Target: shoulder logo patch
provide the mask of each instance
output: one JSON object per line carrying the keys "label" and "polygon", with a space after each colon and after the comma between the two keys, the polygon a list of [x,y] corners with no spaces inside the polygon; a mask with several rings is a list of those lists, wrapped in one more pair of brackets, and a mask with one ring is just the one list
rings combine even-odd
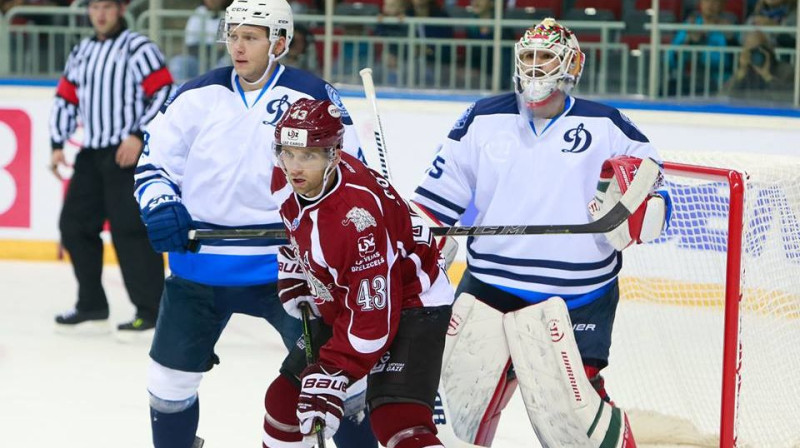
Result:
{"label": "shoulder logo patch", "polygon": [[357,207],[353,207],[346,215],[346,219],[342,221],[342,225],[346,227],[351,221],[359,233],[370,227],[377,227],[376,219],[365,209]]}
{"label": "shoulder logo patch", "polygon": [[454,130],[458,129],[462,129],[465,127],[468,120],[475,106],[475,103],[472,103],[464,112],[460,118],[456,122],[453,127]]}
{"label": "shoulder logo patch", "polygon": [[339,93],[336,89],[329,84],[325,84],[325,88],[328,96],[331,102],[338,108],[340,112],[342,117],[349,117],[349,113],[344,106]]}

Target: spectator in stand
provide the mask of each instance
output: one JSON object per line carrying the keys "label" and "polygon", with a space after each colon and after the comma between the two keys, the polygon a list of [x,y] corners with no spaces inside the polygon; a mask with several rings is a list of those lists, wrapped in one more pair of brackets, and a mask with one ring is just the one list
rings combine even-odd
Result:
{"label": "spectator in stand", "polygon": [[794,69],[792,65],[778,60],[767,36],[759,31],[748,34],[745,40],[736,72],[728,84],[730,95],[734,97],[754,99],[785,101],[789,98],[788,94],[793,87]]}
{"label": "spectator in stand", "polygon": [[[425,70],[423,80],[425,84],[432,85],[434,81],[433,77],[435,64],[439,63],[443,66],[447,66],[451,60],[451,45],[445,45],[425,44],[419,47],[417,55],[420,55],[420,61],[424,58],[427,64],[420,64],[420,67]],[[446,11],[440,7],[437,0],[411,0],[411,4],[405,14],[410,17],[427,18],[445,18],[449,17]],[[422,39],[453,39],[453,30],[452,26],[446,25],[418,25],[416,32],[417,38]],[[450,72],[443,67],[441,71],[443,76]]]}
{"label": "spectator in stand", "polygon": [[[490,84],[493,71],[493,58],[494,48],[490,46],[486,47],[476,47],[472,49],[469,65],[469,71],[474,80],[473,84],[480,88],[489,88],[491,85],[477,85],[483,72],[488,82]],[[510,89],[512,75],[511,70],[513,66],[512,59],[512,46],[501,49],[501,82],[500,87],[504,90]],[[470,7],[471,13],[475,18],[484,19],[493,19],[495,15],[495,9],[494,0],[472,0]],[[494,38],[493,26],[472,26],[466,29],[468,39],[484,42],[492,42]],[[501,34],[502,41],[513,41],[515,36],[513,30],[504,27]]]}
{"label": "spectator in stand", "polygon": [[[406,0],[384,0],[381,13],[378,17],[378,24],[375,29],[375,35],[390,38],[402,38],[408,36],[408,25],[401,23],[384,23],[385,18],[396,18],[401,21],[405,18],[405,12],[407,8]],[[398,63],[398,58],[400,58],[401,44],[397,43],[388,43],[384,44],[383,61],[387,70],[384,76],[381,71],[384,68],[380,65],[376,67],[376,79],[382,79],[384,84],[399,86],[400,74]]]}
{"label": "spectator in stand", "polygon": [[[698,88],[704,88],[705,67],[710,65],[711,87],[712,93],[720,87],[717,82],[721,70],[724,78],[729,77],[732,71],[732,57],[728,57],[721,51],[707,51],[699,53],[696,60],[698,64],[692,65],[692,52],[686,51],[682,53],[682,60],[679,64],[679,56],[674,51],[670,51],[668,56],[671,75],[669,94],[675,95],[678,76],[684,78],[682,94],[687,94],[690,83],[688,78],[693,70],[698,80],[697,82]],[[727,46],[735,44],[735,39],[731,34],[720,31],[688,31],[684,30],[677,33],[672,42],[673,45],[689,45],[718,47],[722,49]],[[685,23],[700,25],[729,25],[733,23],[730,19],[723,14],[726,0],[698,0],[698,10],[688,16]]]}
{"label": "spectator in stand", "polygon": [[316,49],[314,36],[309,29],[302,25],[296,25],[294,29],[294,37],[288,52],[284,58],[284,64],[311,72],[319,76],[321,73]]}
{"label": "spectator in stand", "polygon": [[[761,26],[796,26],[797,16],[796,4],[794,0],[759,0],[754,7],[753,12],[746,21],[747,24]],[[771,36],[773,45],[784,48],[795,48],[795,38],[793,34],[784,33]]]}
{"label": "spectator in stand", "polygon": [[[184,40],[186,52],[170,59],[169,68],[177,80],[186,80],[192,78],[206,71],[206,67],[201,70],[200,64],[202,59],[211,67],[228,65],[228,58],[224,51],[217,48],[217,33],[222,12],[233,0],[203,0],[203,4],[197,7],[186,23]],[[218,63],[221,58],[223,63]]]}

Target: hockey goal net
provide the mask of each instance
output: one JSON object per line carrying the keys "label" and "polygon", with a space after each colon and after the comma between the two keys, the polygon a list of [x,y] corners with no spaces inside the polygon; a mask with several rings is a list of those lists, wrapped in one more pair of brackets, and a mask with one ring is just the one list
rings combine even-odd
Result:
{"label": "hockey goal net", "polygon": [[625,249],[621,277],[621,299],[616,318],[610,364],[605,374],[611,398],[628,412],[637,442],[729,447],[800,447],[800,159],[778,156],[760,156],[708,153],[665,153],[666,184],[673,204],[670,226],[663,237],[653,243]]}

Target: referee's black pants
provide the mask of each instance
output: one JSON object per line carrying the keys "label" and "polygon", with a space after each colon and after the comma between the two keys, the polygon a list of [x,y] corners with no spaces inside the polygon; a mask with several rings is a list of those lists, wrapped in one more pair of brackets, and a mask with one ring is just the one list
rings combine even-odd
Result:
{"label": "referee's black pants", "polygon": [[152,249],[139,213],[138,205],[134,198],[134,167],[122,169],[115,162],[116,147],[97,149],[84,149],[79,152],[74,167],[74,174],[69,184],[60,218],[60,229],[63,246],[69,253],[79,288],[76,308],[80,311],[100,311],[108,309],[108,303],[101,281],[103,262],[103,243],[100,235],[105,219],[109,220],[112,239],[128,294],[137,311],[137,318],[156,320],[164,281],[164,266],[163,257]]}

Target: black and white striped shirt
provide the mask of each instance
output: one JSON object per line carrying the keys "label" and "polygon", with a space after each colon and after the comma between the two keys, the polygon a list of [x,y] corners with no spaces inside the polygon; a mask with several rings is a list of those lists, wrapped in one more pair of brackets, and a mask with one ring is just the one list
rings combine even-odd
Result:
{"label": "black and white striped shirt", "polygon": [[118,146],[129,134],[141,135],[149,121],[153,119],[170,95],[173,81],[158,47],[146,37],[138,33],[124,29],[118,34],[101,41],[94,37],[84,39],[72,49],[62,77],[59,82],[50,121],[51,144],[54,149],[62,149],[66,140],[75,132],[79,120],[83,127],[83,148],[96,149]]}

